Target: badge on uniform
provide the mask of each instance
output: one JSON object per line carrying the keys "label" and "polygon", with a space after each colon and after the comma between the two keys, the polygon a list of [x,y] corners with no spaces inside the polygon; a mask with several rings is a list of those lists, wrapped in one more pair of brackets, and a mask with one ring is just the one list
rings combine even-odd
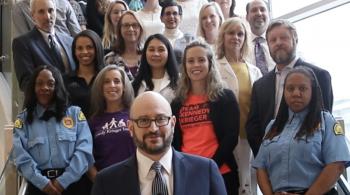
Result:
{"label": "badge on uniform", "polygon": [[81,121],[85,121],[86,119],[86,118],[83,112],[81,110],[78,116],[78,120]]}
{"label": "badge on uniform", "polygon": [[71,117],[67,116],[63,118],[62,121],[63,125],[67,128],[72,128],[74,125],[73,119]]}
{"label": "badge on uniform", "polygon": [[20,119],[16,119],[14,125],[15,128],[21,129],[23,126],[23,121]]}
{"label": "badge on uniform", "polygon": [[335,123],[334,128],[333,126],[333,130],[335,134],[336,135],[344,135],[344,131],[342,127],[339,123]]}

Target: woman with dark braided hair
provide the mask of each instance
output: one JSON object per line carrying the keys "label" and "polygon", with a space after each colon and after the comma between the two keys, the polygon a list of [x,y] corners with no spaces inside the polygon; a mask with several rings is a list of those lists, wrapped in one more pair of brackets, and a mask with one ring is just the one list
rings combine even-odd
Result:
{"label": "woman with dark braided hair", "polygon": [[271,121],[266,130],[267,132],[264,138],[257,156],[252,166],[257,168],[257,177],[260,188],[264,194],[319,194],[334,195],[338,193],[333,187],[336,182],[350,160],[350,155],[346,143],[343,129],[337,122],[330,113],[323,109],[323,105],[321,91],[316,77],[311,69],[304,67],[299,67],[290,71],[286,77],[284,87],[284,93],[276,119]]}

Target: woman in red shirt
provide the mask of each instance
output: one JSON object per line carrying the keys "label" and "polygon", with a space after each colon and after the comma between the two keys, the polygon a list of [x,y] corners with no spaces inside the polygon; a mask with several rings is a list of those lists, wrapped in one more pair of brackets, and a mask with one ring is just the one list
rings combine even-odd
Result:
{"label": "woman in red shirt", "polygon": [[239,128],[239,108],[235,97],[232,91],[224,88],[215,61],[213,53],[209,45],[201,42],[195,41],[187,46],[184,52],[184,59],[181,68],[181,76],[176,98],[172,103],[172,109],[178,121],[175,127],[173,144],[174,148],[183,152],[202,156],[213,159],[217,164],[224,179],[228,194],[238,194],[238,181],[237,166],[233,156],[233,148],[237,145]]}

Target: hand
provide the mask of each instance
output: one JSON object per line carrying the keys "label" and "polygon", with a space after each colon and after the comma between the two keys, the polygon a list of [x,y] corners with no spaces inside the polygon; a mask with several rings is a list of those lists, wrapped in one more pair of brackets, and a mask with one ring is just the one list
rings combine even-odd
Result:
{"label": "hand", "polygon": [[93,166],[90,168],[89,169],[86,174],[87,174],[88,178],[93,182],[94,182],[97,174],[98,173],[96,168]]}
{"label": "hand", "polygon": [[50,195],[61,195],[61,192],[58,190],[56,188],[50,180],[49,182],[44,188],[42,191],[47,194]]}
{"label": "hand", "polygon": [[59,182],[55,179],[51,181],[54,181],[52,182],[55,188],[61,193],[65,190],[64,189]]}

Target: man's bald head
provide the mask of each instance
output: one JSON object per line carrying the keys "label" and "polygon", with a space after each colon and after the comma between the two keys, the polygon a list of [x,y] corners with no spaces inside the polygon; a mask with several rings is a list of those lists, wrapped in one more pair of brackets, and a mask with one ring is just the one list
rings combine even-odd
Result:
{"label": "man's bald head", "polygon": [[149,91],[139,95],[134,101],[131,107],[130,112],[130,119],[128,122],[128,127],[135,143],[140,152],[154,160],[159,160],[168,150],[171,147],[176,119],[172,114],[171,108],[167,100],[161,95],[158,93]]}
{"label": "man's bald head", "polygon": [[150,112],[156,108],[157,108],[161,109],[159,111],[166,115],[171,116],[172,114],[171,108],[169,102],[160,94],[156,92],[151,91],[147,91],[137,96],[134,101],[131,107],[130,112],[130,117],[133,118],[143,115]]}

